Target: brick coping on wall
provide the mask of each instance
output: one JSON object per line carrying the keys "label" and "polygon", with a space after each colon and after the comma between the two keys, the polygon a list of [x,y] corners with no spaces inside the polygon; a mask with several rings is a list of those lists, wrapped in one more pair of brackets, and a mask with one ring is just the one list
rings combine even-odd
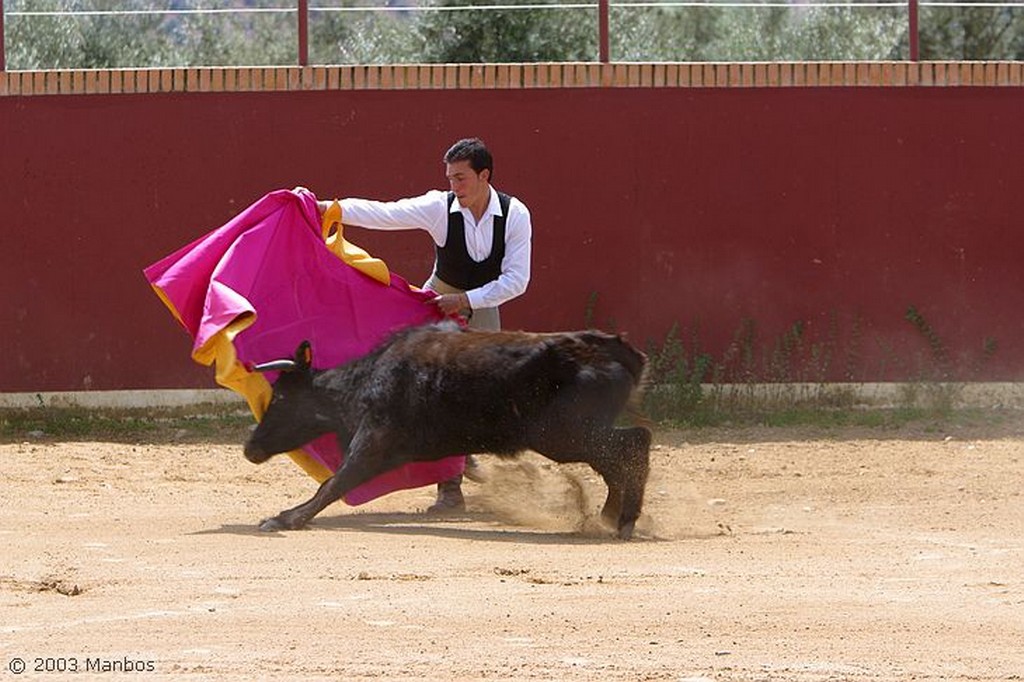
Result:
{"label": "brick coping on wall", "polygon": [[595,87],[748,87],[863,86],[1022,86],[1024,62],[772,62],[768,63],[569,63],[321,66],[300,67],[228,67],[18,71],[0,71],[0,95],[23,95],[189,92],[225,92],[386,89],[501,89]]}

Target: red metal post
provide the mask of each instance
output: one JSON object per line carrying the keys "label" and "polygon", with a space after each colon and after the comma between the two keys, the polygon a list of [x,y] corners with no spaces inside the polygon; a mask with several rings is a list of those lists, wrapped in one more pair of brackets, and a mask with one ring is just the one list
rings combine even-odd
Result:
{"label": "red metal post", "polygon": [[308,47],[308,0],[298,0],[298,62],[300,66],[307,66],[309,62]]}
{"label": "red metal post", "polygon": [[5,53],[4,32],[3,9],[3,0],[0,0],[0,71],[5,71]]}
{"label": "red metal post", "polygon": [[909,0],[908,11],[908,15],[909,25],[908,29],[909,33],[909,59],[915,62],[919,60],[919,40],[918,17],[918,0]]}
{"label": "red metal post", "polygon": [[599,0],[598,6],[599,16],[599,61],[606,64],[610,61],[609,38],[609,0]]}

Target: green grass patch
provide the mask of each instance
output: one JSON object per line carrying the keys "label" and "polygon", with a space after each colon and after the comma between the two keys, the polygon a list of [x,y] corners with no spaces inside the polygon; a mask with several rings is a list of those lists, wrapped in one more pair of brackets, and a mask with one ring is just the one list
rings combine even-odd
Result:
{"label": "green grass patch", "polygon": [[186,408],[93,409],[85,408],[37,408],[0,410],[0,442],[19,442],[27,440],[98,441],[121,442],[242,442],[255,422],[250,412],[235,406],[206,405]]}
{"label": "green grass patch", "polygon": [[967,429],[987,431],[998,433],[1017,429],[1023,416],[1019,410],[1003,409],[899,406],[880,408],[816,406],[810,405],[780,405],[772,406],[763,404],[757,407],[748,406],[724,408],[708,405],[683,414],[671,416],[662,415],[654,422],[665,428],[745,427],[794,428],[807,428],[826,431],[836,429],[866,429],[888,432],[898,430],[912,430],[925,433]]}
{"label": "green grass patch", "polygon": [[[992,433],[1016,431],[1022,422],[1021,411],[976,408],[918,407],[864,408],[823,404],[796,404],[765,401],[741,403],[698,399],[686,403],[683,412],[648,415],[657,427],[666,429],[735,428],[806,428],[812,431],[827,431],[853,428],[878,430],[880,434],[909,429],[926,434],[961,429],[975,429]],[[0,410],[0,442],[92,441],[134,443],[211,443],[242,444],[256,422],[248,411],[234,406],[199,406],[190,408],[143,409],[36,408]]]}

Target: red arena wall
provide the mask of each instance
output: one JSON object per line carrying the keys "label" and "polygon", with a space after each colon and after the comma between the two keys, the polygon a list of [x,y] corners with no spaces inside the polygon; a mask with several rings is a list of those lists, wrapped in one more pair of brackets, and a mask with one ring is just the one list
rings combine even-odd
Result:
{"label": "red arena wall", "polygon": [[[523,198],[534,220],[534,277],[528,292],[503,310],[505,326],[539,331],[596,326],[624,331],[636,342],[662,345],[674,326],[688,353],[704,353],[720,367],[717,379],[884,381],[925,379],[1024,380],[1024,225],[1018,195],[1024,184],[1024,95],[1019,64],[979,70],[931,65],[814,68],[747,65],[604,69],[468,69],[197,70],[53,74],[0,74],[0,244],[0,392],[212,386],[212,371],[189,360],[189,340],[142,278],[142,268],[221,224],[268,191],[303,184],[322,198],[347,195],[391,199],[445,186],[441,156],[451,140],[472,134],[484,138],[496,156],[495,186]],[[384,234],[354,229],[348,236],[415,283],[426,279],[432,260],[431,242],[424,233]]]}

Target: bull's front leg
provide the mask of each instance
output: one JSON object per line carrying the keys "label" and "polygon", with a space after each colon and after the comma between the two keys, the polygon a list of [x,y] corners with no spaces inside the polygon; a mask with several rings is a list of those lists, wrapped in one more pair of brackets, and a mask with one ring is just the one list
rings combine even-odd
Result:
{"label": "bull's front leg", "polygon": [[325,508],[343,497],[346,493],[382,473],[377,465],[382,458],[375,457],[369,452],[367,438],[357,433],[350,443],[348,448],[343,448],[345,452],[344,463],[333,476],[322,483],[313,497],[304,503],[261,521],[259,527],[261,531],[269,531],[292,530],[302,528]]}
{"label": "bull's front leg", "polygon": [[261,521],[259,527],[261,531],[274,531],[300,529],[306,525],[312,518],[329,505],[341,498],[347,491],[343,478],[339,472],[322,483],[314,496],[306,502],[293,508],[283,511],[275,516],[267,518]]}

